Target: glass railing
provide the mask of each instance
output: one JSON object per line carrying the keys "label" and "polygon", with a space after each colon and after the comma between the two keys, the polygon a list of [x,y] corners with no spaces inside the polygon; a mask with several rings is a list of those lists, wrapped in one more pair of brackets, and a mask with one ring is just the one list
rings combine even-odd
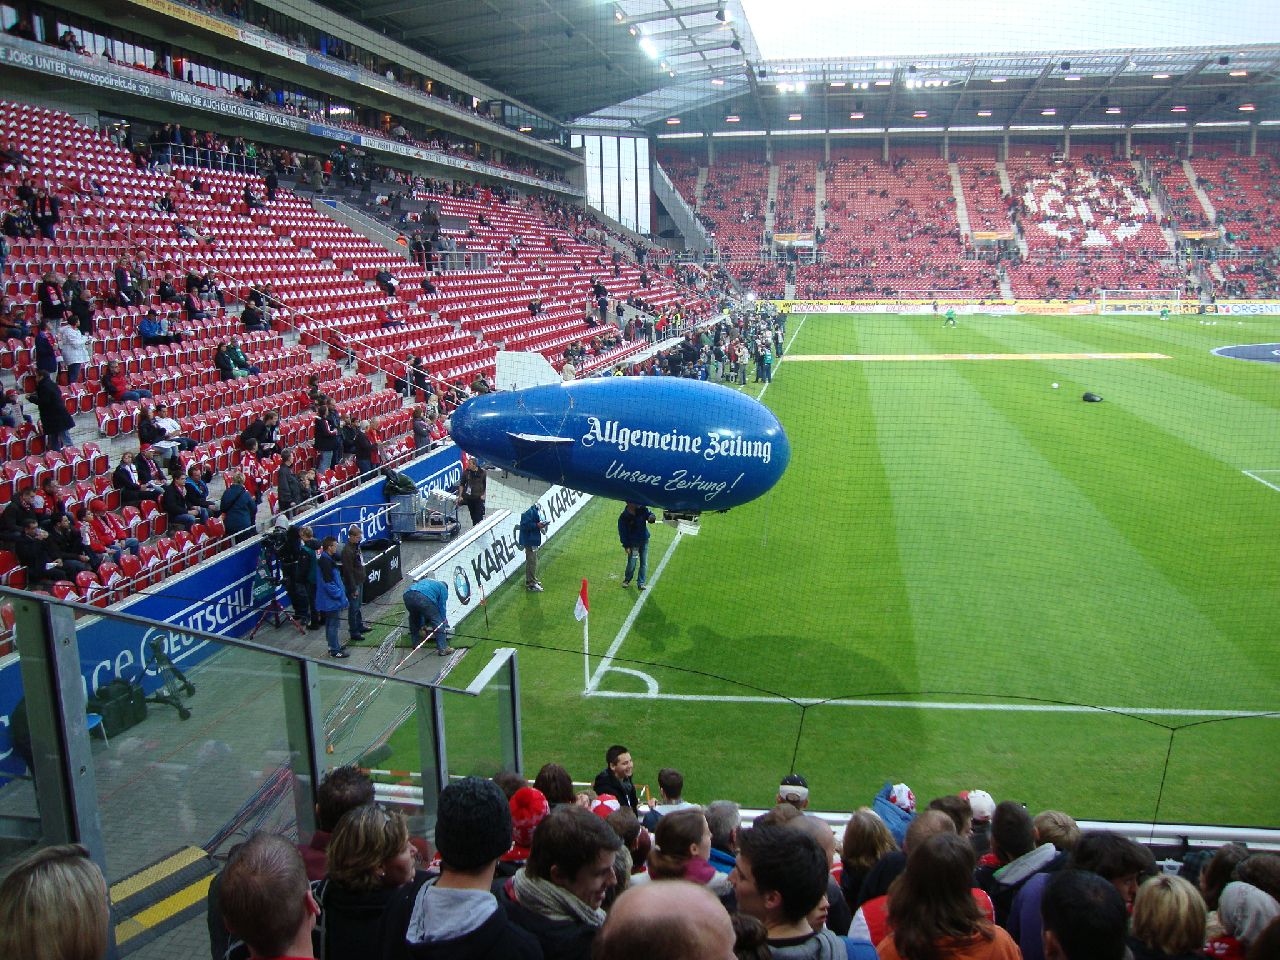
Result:
{"label": "glass railing", "polygon": [[[404,808],[416,835],[432,836],[436,796],[450,775],[520,770],[519,678],[514,650],[498,651],[466,690],[435,682],[436,657],[402,664],[403,650],[360,667],[333,664],[184,626],[181,611],[170,625],[0,587],[14,614],[14,650],[0,660],[0,861],[31,847],[73,841],[86,844],[110,886],[117,955],[161,956],[175,937],[203,941],[205,899],[210,881],[230,848],[259,829],[280,832],[305,845],[314,831],[315,788],[327,771],[349,763],[369,771],[381,800]],[[251,628],[260,610],[230,608],[215,612],[224,629]]]}

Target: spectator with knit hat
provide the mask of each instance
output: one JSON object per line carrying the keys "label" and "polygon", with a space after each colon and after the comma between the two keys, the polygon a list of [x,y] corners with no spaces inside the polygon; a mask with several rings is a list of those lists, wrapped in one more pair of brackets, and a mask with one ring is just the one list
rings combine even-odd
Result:
{"label": "spectator with knit hat", "polygon": [[402,890],[386,912],[386,958],[393,960],[440,957],[454,959],[500,957],[515,960],[535,960],[544,956],[535,937],[512,922],[490,889],[499,858],[512,846],[512,821],[507,799],[495,782],[469,776],[446,786],[438,798],[435,840],[440,859],[440,876]]}
{"label": "spectator with knit hat", "polygon": [[792,773],[783,778],[779,787],[775,803],[788,803],[800,810],[806,809],[809,804],[809,787],[806,779],[800,774]]}
{"label": "spectator with knit hat", "polygon": [[550,806],[544,794],[535,787],[523,786],[511,796],[509,803],[512,825],[512,844],[510,849],[501,856],[497,869],[498,875],[504,877],[512,876],[527,861],[535,829],[550,812]]}
{"label": "spectator with knit hat", "polygon": [[130,527],[119,514],[109,512],[106,503],[100,499],[94,499],[89,503],[90,516],[86,524],[89,536],[89,545],[92,550],[109,556],[113,562],[118,563],[122,555],[127,552],[137,557],[140,550],[140,540],[131,535]]}
{"label": "spectator with knit hat", "polygon": [[990,793],[982,790],[961,791],[960,796],[968,801],[971,812],[971,841],[980,860],[990,852],[990,833],[991,823],[997,805]]}

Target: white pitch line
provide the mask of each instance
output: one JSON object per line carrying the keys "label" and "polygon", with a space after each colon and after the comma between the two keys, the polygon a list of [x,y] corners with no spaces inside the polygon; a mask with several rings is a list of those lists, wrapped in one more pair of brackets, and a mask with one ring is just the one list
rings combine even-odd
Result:
{"label": "white pitch line", "polygon": [[619,631],[596,670],[584,692],[590,694],[594,692],[604,674],[610,667],[611,662],[625,639],[680,541],[684,534],[679,529],[649,581],[646,592],[641,592]]}
{"label": "white pitch line", "polygon": [[593,688],[586,695],[604,698],[739,703],[774,704],[794,706],[827,706],[946,710],[984,712],[1073,713],[1110,713],[1149,716],[1176,716],[1242,718],[1280,717],[1280,711],[1250,711],[1102,706],[1002,703],[957,703],[941,701],[827,699],[807,697],[790,698],[775,696],[678,694],[672,693],[642,693],[598,690]]}
{"label": "white pitch line", "polygon": [[1247,470],[1241,470],[1244,474],[1272,489],[1280,493],[1280,485],[1271,482],[1258,475],[1259,473],[1273,474],[1271,473],[1280,474],[1280,469],[1268,469],[1255,471]]}

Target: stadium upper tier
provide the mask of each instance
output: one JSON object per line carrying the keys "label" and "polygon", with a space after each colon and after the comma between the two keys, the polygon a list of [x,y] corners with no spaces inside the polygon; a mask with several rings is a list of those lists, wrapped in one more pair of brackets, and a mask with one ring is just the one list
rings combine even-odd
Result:
{"label": "stadium upper tier", "polygon": [[[1280,164],[1274,156],[1247,157],[1210,152],[1189,161],[1165,155],[1162,145],[1142,143],[1132,160],[1114,157],[1111,143],[1084,143],[1066,157],[1052,143],[1020,144],[999,162],[997,145],[954,145],[950,162],[941,159],[941,145],[890,145],[888,161],[879,147],[833,144],[824,162],[822,149],[778,149],[769,163],[763,143],[736,143],[708,165],[704,149],[664,142],[657,157],[687,201],[713,227],[719,251],[739,280],[763,296],[777,295],[785,274],[786,246],[770,242],[777,235],[796,233],[817,246],[817,263],[810,263],[803,243],[795,270],[795,295],[804,298],[833,297],[867,299],[952,293],[977,298],[1006,295],[1029,298],[1092,297],[1101,289],[1170,289],[1196,285],[1176,262],[1178,232],[1224,229],[1235,266],[1224,270],[1247,295],[1273,289],[1264,255],[1280,241]],[[983,244],[993,239],[1006,241],[998,256]]]}

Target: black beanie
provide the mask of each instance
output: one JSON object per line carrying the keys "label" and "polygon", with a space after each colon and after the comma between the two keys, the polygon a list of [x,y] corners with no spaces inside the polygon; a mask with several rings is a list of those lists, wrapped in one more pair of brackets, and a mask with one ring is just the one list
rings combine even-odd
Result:
{"label": "black beanie", "polygon": [[435,840],[442,862],[447,866],[466,871],[477,869],[499,858],[512,847],[512,822],[508,802],[503,792],[493,781],[476,777],[467,777],[448,785],[439,795]]}

